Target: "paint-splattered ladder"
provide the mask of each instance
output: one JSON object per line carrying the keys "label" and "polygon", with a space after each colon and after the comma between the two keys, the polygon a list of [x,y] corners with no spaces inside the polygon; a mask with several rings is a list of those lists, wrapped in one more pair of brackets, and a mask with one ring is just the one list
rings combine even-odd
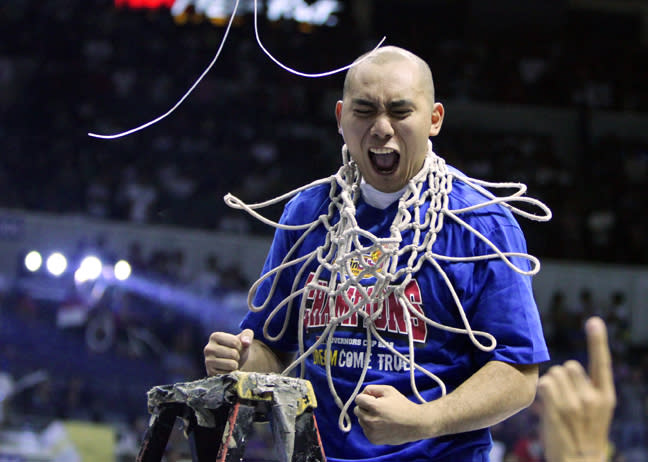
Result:
{"label": "paint-splattered ladder", "polygon": [[313,411],[317,404],[311,384],[305,380],[272,374],[234,372],[229,374],[194,381],[154,387],[148,393],[148,407],[152,420],[140,448],[136,462],[161,462],[168,441],[177,419],[183,419],[192,454],[192,462],[238,462],[242,460],[246,444],[254,422],[271,421],[276,451],[281,462],[326,462],[315,417]]}

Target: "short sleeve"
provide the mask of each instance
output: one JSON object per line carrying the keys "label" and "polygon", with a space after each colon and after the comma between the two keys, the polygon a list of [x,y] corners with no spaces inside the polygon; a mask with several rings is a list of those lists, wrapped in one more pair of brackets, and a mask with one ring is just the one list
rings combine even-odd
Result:
{"label": "short sleeve", "polygon": [[[480,352],[477,356],[484,355],[483,360],[497,360],[510,363],[533,364],[548,360],[549,356],[543,333],[540,317],[533,293],[531,276],[518,273],[500,258],[493,258],[475,266],[475,281],[472,293],[476,306],[472,311],[471,326],[476,329],[491,333],[497,341],[497,345],[493,352]],[[498,249],[508,252],[527,253],[526,244],[523,234],[517,223],[502,224],[485,235]],[[521,257],[509,257],[510,263],[527,272],[531,267],[529,260]],[[493,249],[480,239],[475,254],[493,253]]]}

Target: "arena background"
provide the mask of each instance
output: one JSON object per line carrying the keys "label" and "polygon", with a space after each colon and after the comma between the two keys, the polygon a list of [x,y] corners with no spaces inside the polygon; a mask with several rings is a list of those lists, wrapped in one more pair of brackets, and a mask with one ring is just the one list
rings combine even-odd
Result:
{"label": "arena background", "polygon": [[[341,158],[332,105],[340,97],[343,75],[305,80],[274,65],[255,43],[250,1],[240,1],[243,9],[214,68],[176,112],[150,128],[116,140],[92,139],[86,133],[117,133],[151,120],[171,108],[207,66],[218,48],[233,1],[211,1],[210,17],[196,13],[195,6],[172,16],[170,0],[155,8],[155,1],[28,0],[0,3],[0,457],[0,461],[133,461],[148,418],[145,393],[151,386],[203,377],[202,347],[213,329],[235,330],[246,305],[244,293],[259,271],[273,230],[224,205],[222,198],[229,191],[250,202],[268,198],[336,171]],[[434,140],[435,150],[470,175],[486,179],[522,181],[554,210],[551,224],[523,223],[530,252],[543,260],[543,270],[533,281],[553,360],[583,356],[581,327],[584,317],[598,313],[610,324],[619,402],[612,431],[618,461],[648,461],[648,248],[646,211],[648,194],[648,0],[628,0],[439,0],[273,1],[259,2],[280,16],[260,18],[260,34],[266,48],[286,65],[313,74],[346,65],[385,36],[387,43],[411,49],[429,61],[447,117],[441,134]],[[499,456],[508,461],[542,461],[542,449],[537,436],[537,405],[493,428]],[[267,428],[260,426],[247,452],[246,460],[275,460]],[[189,460],[187,444],[179,430],[168,449],[167,460]],[[69,262],[58,277],[47,271],[48,257],[58,250]],[[92,277],[77,270],[86,256],[97,255],[104,267]],[[121,278],[119,260],[129,262],[130,278]],[[279,207],[267,213],[278,218]]]}

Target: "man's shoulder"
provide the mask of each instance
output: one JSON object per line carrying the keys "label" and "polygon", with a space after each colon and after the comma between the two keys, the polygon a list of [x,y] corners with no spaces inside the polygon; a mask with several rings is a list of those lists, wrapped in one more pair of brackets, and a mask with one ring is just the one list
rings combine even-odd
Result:
{"label": "man's shoulder", "polygon": [[302,191],[296,195],[286,204],[284,212],[284,217],[283,221],[288,224],[303,224],[312,221],[325,212],[330,202],[330,195],[331,185],[328,183],[313,186]]}
{"label": "man's shoulder", "polygon": [[470,179],[465,173],[453,167],[448,166],[449,173],[452,175],[452,189],[449,198],[452,204],[452,208],[462,208],[472,206],[490,200],[484,193],[476,189],[463,179]]}
{"label": "man's shoulder", "polygon": [[[493,198],[488,196],[470,183],[472,179],[456,168],[450,167],[449,169],[453,179],[452,188],[449,197],[448,209],[451,211],[464,209],[489,202]],[[498,227],[505,225],[510,225],[517,228],[519,225],[510,210],[501,204],[487,204],[468,212],[461,212],[461,218],[469,222],[479,222],[487,228]],[[494,195],[498,195],[497,190]]]}

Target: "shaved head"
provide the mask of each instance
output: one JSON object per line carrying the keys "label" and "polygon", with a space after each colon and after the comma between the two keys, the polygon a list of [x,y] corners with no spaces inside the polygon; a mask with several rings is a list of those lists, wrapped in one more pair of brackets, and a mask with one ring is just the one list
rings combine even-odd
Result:
{"label": "shaved head", "polygon": [[429,150],[429,137],[437,135],[442,125],[444,109],[442,104],[434,101],[434,87],[429,66],[420,58],[408,51],[397,47],[390,46],[377,49],[360,57],[348,71],[345,79],[343,100],[336,102],[336,119],[350,157],[355,161],[365,181],[378,190],[384,192],[395,192],[403,188],[421,170]]}
{"label": "shaved head", "polygon": [[416,66],[419,72],[421,87],[425,92],[430,104],[433,105],[435,100],[433,77],[429,65],[422,59],[409,51],[399,47],[393,46],[387,46],[365,53],[356,59],[353,66],[348,71],[345,78],[343,90],[343,97],[347,94],[354,81],[354,77],[358,69],[365,65],[371,64],[376,65],[396,64],[403,61],[413,62]]}

